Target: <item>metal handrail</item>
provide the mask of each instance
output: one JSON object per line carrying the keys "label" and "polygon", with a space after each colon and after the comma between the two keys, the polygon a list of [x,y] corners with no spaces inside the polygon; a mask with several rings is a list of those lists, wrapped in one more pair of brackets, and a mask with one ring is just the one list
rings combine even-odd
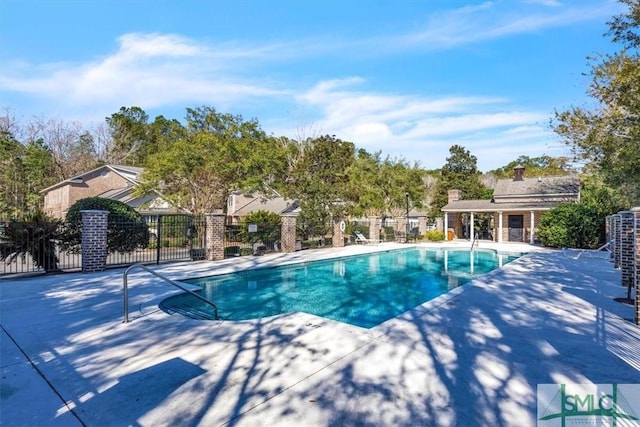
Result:
{"label": "metal handrail", "polygon": [[472,240],[472,242],[470,250],[473,250],[474,248],[474,246],[479,247],[479,237],[478,233],[474,233]]}
{"label": "metal handrail", "polygon": [[128,273],[135,268],[139,268],[149,273],[182,290],[189,293],[207,304],[211,305],[213,307],[214,311],[215,320],[219,320],[218,311],[218,307],[211,301],[188,289],[176,282],[150,269],[142,264],[134,264],[126,269],[123,275],[124,307],[124,318],[123,323],[129,323],[128,314],[129,314],[128,293]]}

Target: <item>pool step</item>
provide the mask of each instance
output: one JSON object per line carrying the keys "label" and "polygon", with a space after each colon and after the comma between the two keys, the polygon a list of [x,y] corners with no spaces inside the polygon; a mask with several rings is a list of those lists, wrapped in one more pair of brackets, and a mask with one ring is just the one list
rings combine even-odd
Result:
{"label": "pool step", "polygon": [[191,306],[185,305],[173,305],[161,307],[164,311],[170,314],[179,314],[192,319],[201,320],[215,320],[214,314]]}

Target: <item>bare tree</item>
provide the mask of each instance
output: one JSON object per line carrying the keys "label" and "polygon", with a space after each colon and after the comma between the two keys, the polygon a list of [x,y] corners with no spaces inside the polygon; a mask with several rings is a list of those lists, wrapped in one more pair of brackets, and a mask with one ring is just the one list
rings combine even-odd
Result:
{"label": "bare tree", "polygon": [[98,159],[93,135],[84,129],[80,122],[66,122],[58,118],[47,119],[40,117],[35,117],[27,126],[27,139],[31,141],[41,141],[50,150],[55,162],[55,171],[56,177],[59,181],[69,178],[95,166]]}

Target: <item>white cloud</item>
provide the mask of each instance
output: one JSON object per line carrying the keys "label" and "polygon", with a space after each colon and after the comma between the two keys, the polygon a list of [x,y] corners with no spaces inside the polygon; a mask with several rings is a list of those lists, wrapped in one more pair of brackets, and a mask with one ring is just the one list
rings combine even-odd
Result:
{"label": "white cloud", "polygon": [[[392,49],[404,48],[434,50],[448,49],[457,46],[542,30],[547,28],[565,26],[601,18],[608,18],[618,9],[609,1],[592,3],[588,2],[572,3],[570,7],[553,0],[535,0],[527,1],[532,5],[525,8],[511,0],[486,2],[476,6],[469,6],[432,14],[422,28],[413,32],[375,40],[376,44]],[[550,9],[552,5],[557,7]],[[546,6],[541,8],[537,5]]]}
{"label": "white cloud", "polygon": [[118,47],[115,52],[100,59],[83,64],[52,64],[39,65],[15,64],[6,68],[1,79],[4,90],[20,92],[56,101],[63,108],[81,108],[97,104],[138,105],[150,108],[179,103],[206,102],[213,99],[221,103],[232,102],[245,98],[277,95],[282,92],[241,78],[237,79],[229,71],[231,56],[241,57],[251,54],[244,50],[236,52],[217,50],[180,36],[155,34],[128,34],[118,38]]}
{"label": "white cloud", "polygon": [[[538,123],[547,121],[548,113],[524,108],[501,96],[460,95],[432,97],[368,90],[368,81],[358,76],[342,78],[332,75],[317,83],[312,64],[308,73],[291,77],[289,65],[296,62],[303,64],[307,58],[325,59],[328,55],[348,57],[356,55],[388,56],[416,50],[438,50],[612,15],[612,2],[572,2],[570,7],[551,0],[529,1],[523,10],[521,2],[497,1],[429,15],[418,30],[352,39],[310,37],[306,39],[252,44],[204,42],[173,34],[125,34],[120,37],[113,52],[85,62],[37,64],[9,61],[0,69],[1,91],[30,96],[59,115],[77,120],[79,114],[93,114],[92,119],[105,117],[124,105],[138,105],[145,109],[179,107],[202,104],[214,105],[222,111],[238,111],[240,106],[252,103],[277,107],[280,112],[292,106],[311,113],[309,118],[317,132],[337,135],[367,149],[419,159],[428,167],[437,167],[443,163],[449,145],[459,143],[479,152],[485,144],[505,143],[500,152],[490,155],[496,162],[513,147],[541,147],[541,136],[549,134]],[[290,123],[282,124],[282,118],[260,117],[261,122],[275,124],[270,130],[295,135]],[[441,159],[433,159],[433,152],[444,153]]]}
{"label": "white cloud", "polygon": [[526,3],[538,4],[546,6],[557,7],[561,6],[561,2],[556,0],[524,0],[525,4]]}
{"label": "white cloud", "polygon": [[[553,137],[549,130],[539,124],[548,121],[548,113],[536,111],[516,110],[507,99],[486,97],[446,97],[434,98],[367,92],[359,87],[366,85],[364,79],[353,77],[343,79],[320,82],[297,98],[303,108],[311,104],[320,110],[319,117],[314,126],[320,134],[334,134],[372,152],[380,150],[386,155],[419,161],[424,167],[436,168],[444,164],[450,146],[456,144],[463,145],[479,158],[479,166],[486,171],[503,165],[522,155],[537,156],[547,153],[560,156],[559,149],[551,150],[548,144]],[[293,136],[294,129],[279,128],[281,133]]]}

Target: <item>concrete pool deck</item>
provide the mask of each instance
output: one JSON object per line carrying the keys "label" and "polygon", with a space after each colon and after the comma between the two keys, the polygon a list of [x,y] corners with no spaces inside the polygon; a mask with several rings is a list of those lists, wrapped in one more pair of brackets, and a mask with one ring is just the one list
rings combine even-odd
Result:
{"label": "concrete pool deck", "polygon": [[[640,384],[640,328],[632,323],[633,307],[612,300],[627,294],[610,262],[586,255],[575,259],[561,252],[520,245],[497,245],[481,242],[481,248],[492,247],[512,251],[533,251],[528,255],[462,287],[373,328],[365,329],[301,313],[293,313],[252,321],[198,321],[158,311],[157,302],[177,292],[141,270],[130,275],[130,323],[123,324],[122,269],[103,272],[0,280],[0,361],[2,372],[0,387],[0,426],[273,426],[398,426],[421,425],[450,426],[536,426],[536,385],[553,383]],[[154,270],[176,280],[257,267],[397,248],[407,245],[381,244],[214,261],[153,266]],[[468,248],[469,242],[446,244]]]}

